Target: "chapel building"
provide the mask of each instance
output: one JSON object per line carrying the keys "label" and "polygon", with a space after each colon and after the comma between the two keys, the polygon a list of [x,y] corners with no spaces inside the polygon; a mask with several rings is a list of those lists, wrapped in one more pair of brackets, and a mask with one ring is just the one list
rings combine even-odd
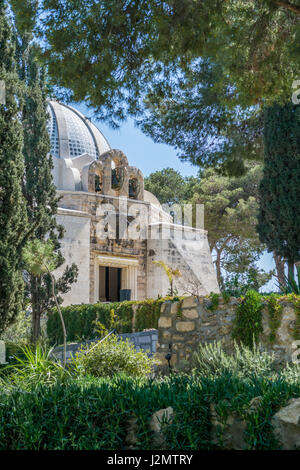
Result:
{"label": "chapel building", "polygon": [[76,262],[79,269],[78,280],[64,298],[64,305],[86,303],[95,303],[99,301],[119,301],[126,297],[132,300],[139,300],[167,295],[169,287],[168,278],[161,266],[153,261],[162,261],[172,268],[179,269],[181,275],[175,279],[175,287],[179,295],[194,293],[200,295],[205,295],[211,292],[219,292],[216,276],[205,230],[174,223],[174,217],[168,210],[164,210],[155,196],[144,189],[144,180],[142,172],[137,168],[129,165],[127,158],[121,150],[112,149],[108,141],[94,124],[77,110],[60,102],[48,101],[49,120],[48,127],[54,164],[53,177],[60,198],[57,221],[65,227],[65,235],[61,242],[61,247],[66,263],[55,273],[59,275],[66,266]]}

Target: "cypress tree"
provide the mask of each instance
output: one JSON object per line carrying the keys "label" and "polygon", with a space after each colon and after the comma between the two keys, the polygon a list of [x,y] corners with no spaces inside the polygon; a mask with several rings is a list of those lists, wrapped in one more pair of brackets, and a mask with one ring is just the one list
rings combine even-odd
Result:
{"label": "cypress tree", "polygon": [[[50,238],[54,249],[57,268],[63,264],[64,258],[59,250],[60,246],[59,239],[63,238],[64,228],[56,222],[56,217],[59,199],[57,195],[52,176],[53,163],[50,153],[50,141],[47,129],[47,102],[46,75],[44,69],[39,66],[37,59],[37,47],[33,39],[33,29],[36,21],[38,6],[38,0],[14,0],[10,2],[14,16],[14,21],[17,39],[17,48],[19,77],[22,81],[24,95],[23,99],[22,120],[24,135],[23,153],[25,166],[23,191],[27,205],[27,215],[30,228],[29,239],[37,239],[43,242]],[[26,293],[31,305],[32,313],[32,341],[36,342],[40,334],[40,321],[41,315],[49,310],[55,303],[52,290],[52,280],[50,274],[38,275],[27,274],[26,279]],[[69,290],[70,284],[76,281],[78,269],[74,263],[71,267],[67,267],[61,277],[56,280],[56,296]],[[58,301],[62,301],[62,297],[58,297]]]}
{"label": "cypress tree", "polygon": [[260,206],[258,230],[261,241],[267,245],[269,251],[273,251],[277,256],[281,256],[287,261],[289,275],[294,275],[294,263],[300,260],[300,141],[300,107],[290,104],[283,106],[277,104],[264,110],[264,136],[265,158],[263,177],[260,186]]}
{"label": "cypress tree", "polygon": [[[25,62],[26,76],[25,74],[26,87],[22,119],[24,132],[24,149],[25,173],[24,194],[27,201],[27,210],[28,218],[32,231],[31,237],[43,241],[50,238],[57,253],[57,268],[63,264],[64,258],[59,250],[60,246],[59,239],[63,237],[64,228],[56,222],[56,216],[59,198],[57,196],[51,172],[53,165],[50,153],[50,142],[47,127],[47,110],[45,76],[44,72],[37,64],[34,46],[30,45],[22,50],[27,50],[27,56]],[[30,298],[32,311],[32,341],[36,341],[40,334],[40,320],[42,313],[47,311],[54,303],[52,292],[51,278],[49,274],[35,276],[31,274],[28,280],[27,290]],[[76,281],[77,273],[77,267],[73,264],[71,268],[67,267],[61,278],[56,281],[57,294],[68,292],[70,283]]]}
{"label": "cypress tree", "polygon": [[5,9],[4,0],[0,0],[0,80],[6,85],[5,104],[0,104],[0,334],[10,324],[12,323],[22,307],[23,295],[23,281],[21,265],[22,250],[27,230],[26,207],[22,192],[22,181],[24,170],[22,150],[23,142],[22,126],[19,120],[20,104],[20,84],[16,70],[15,55],[15,50],[11,27]]}

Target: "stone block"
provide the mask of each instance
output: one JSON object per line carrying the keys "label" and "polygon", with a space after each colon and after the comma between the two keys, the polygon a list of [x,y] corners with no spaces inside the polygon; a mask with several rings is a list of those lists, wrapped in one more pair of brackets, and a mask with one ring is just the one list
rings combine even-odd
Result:
{"label": "stone block", "polygon": [[163,331],[162,333],[162,337],[163,339],[168,341],[170,340],[172,336],[170,331]]}
{"label": "stone block", "polygon": [[161,328],[170,328],[172,325],[172,318],[168,317],[165,317],[163,316],[159,318],[158,323],[158,327]]}
{"label": "stone block", "polygon": [[177,351],[178,349],[182,349],[184,346],[184,344],[182,343],[177,343],[173,345],[172,350]]}
{"label": "stone block", "polygon": [[161,307],[160,312],[163,313],[164,313],[166,309],[167,303],[166,302],[162,304]]}
{"label": "stone block", "polygon": [[171,314],[177,314],[178,310],[179,302],[173,302],[171,306]]}
{"label": "stone block", "polygon": [[176,340],[176,342],[178,341],[183,342],[185,338],[184,337],[183,335],[173,335],[172,340],[173,338],[174,343]]}
{"label": "stone block", "polygon": [[283,450],[293,450],[300,449],[300,398],[290,400],[287,406],[278,411],[273,417],[271,422],[275,433],[279,439],[282,446]]}
{"label": "stone block", "polygon": [[176,330],[182,332],[186,332],[193,331],[195,328],[195,322],[193,321],[178,321],[180,322],[176,322]]}
{"label": "stone block", "polygon": [[232,329],[230,325],[225,325],[220,328],[218,333],[222,336],[224,336],[230,334],[230,333]]}
{"label": "stone block", "polygon": [[233,412],[226,417],[226,422],[221,421],[216,411],[216,406],[213,404],[210,405],[211,417],[211,439],[214,444],[221,447],[225,450],[246,450],[245,433],[247,428],[247,424],[237,413]]}
{"label": "stone block", "polygon": [[187,309],[183,310],[183,317],[187,318],[188,319],[195,319],[199,317],[199,314],[197,310],[195,309]]}
{"label": "stone block", "polygon": [[159,410],[153,414],[149,423],[149,427],[153,434],[153,444],[154,448],[166,448],[166,443],[165,437],[163,431],[164,426],[171,422],[174,414],[174,411],[172,407],[167,407],[169,408]]}
{"label": "stone block", "polygon": [[182,308],[192,308],[197,306],[197,302],[196,297],[192,296],[184,298],[184,299],[182,303]]}

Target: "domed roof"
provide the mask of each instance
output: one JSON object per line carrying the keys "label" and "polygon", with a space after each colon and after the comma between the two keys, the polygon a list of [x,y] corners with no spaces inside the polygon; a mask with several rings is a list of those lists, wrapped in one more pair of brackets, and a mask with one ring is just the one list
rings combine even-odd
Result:
{"label": "domed roof", "polygon": [[48,129],[51,145],[51,154],[58,158],[75,158],[83,154],[88,153],[94,160],[98,159],[100,155],[110,150],[111,148],[107,140],[95,125],[91,123],[89,119],[75,109],[62,103],[54,101],[48,101],[48,115],[49,113]]}

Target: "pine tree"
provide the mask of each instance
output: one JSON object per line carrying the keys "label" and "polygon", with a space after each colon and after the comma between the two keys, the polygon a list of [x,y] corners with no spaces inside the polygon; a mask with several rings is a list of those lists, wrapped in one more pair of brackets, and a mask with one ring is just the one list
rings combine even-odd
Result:
{"label": "pine tree", "polygon": [[24,169],[22,152],[23,138],[22,126],[18,118],[20,109],[20,83],[16,71],[14,42],[11,29],[6,12],[4,1],[0,0],[0,80],[5,83],[6,95],[5,104],[0,104],[0,333],[13,322],[22,307],[24,285],[21,268],[22,249],[26,236],[27,226],[26,207],[22,192],[22,181]]}
{"label": "pine tree", "polygon": [[264,127],[265,162],[263,176],[260,186],[260,208],[258,230],[261,241],[266,243],[269,251],[273,251],[277,256],[281,256],[287,261],[289,274],[294,274],[294,263],[300,260],[300,155],[300,107],[292,104],[281,106],[277,104],[265,110]]}

